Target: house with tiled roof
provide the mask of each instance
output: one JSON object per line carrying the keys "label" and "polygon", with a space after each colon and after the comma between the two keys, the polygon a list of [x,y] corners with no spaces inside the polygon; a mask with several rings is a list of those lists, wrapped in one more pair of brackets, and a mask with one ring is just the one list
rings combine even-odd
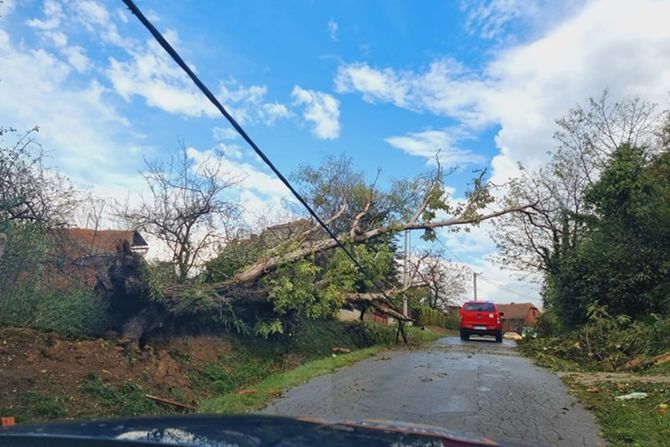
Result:
{"label": "house with tiled roof", "polygon": [[536,325],[541,312],[536,306],[531,303],[515,303],[514,302],[507,304],[497,304],[499,311],[503,313],[501,320],[502,320],[503,332],[516,332],[521,333],[522,327],[532,327]]}
{"label": "house with tiled roof", "polygon": [[59,249],[62,256],[70,261],[80,261],[87,258],[103,256],[111,256],[115,255],[119,244],[126,242],[129,244],[131,251],[144,255],[148,249],[148,244],[138,231],[134,230],[101,230],[78,228],[59,228],[52,231],[56,244]]}
{"label": "house with tiled roof", "polygon": [[[64,286],[72,281],[76,281],[85,284],[90,287],[96,287],[101,279],[101,277],[105,277],[110,264],[119,251],[122,245],[127,244],[132,252],[143,256],[149,248],[148,244],[138,231],[132,230],[101,230],[77,228],[58,228],[51,231],[54,244],[54,257],[56,261],[60,278],[56,282]],[[52,270],[51,275],[56,274]]]}

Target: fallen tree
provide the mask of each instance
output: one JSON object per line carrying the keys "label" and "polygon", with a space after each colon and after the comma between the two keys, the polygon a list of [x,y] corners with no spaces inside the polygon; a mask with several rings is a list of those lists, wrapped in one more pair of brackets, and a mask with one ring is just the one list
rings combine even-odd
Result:
{"label": "fallen tree", "polygon": [[[184,315],[196,318],[206,315],[220,315],[224,321],[234,325],[237,316],[247,308],[271,310],[275,316],[259,322],[256,331],[265,334],[283,331],[281,318],[293,315],[303,315],[309,318],[321,318],[344,306],[360,308],[363,313],[369,308],[394,318],[401,323],[412,320],[399,308],[399,300],[408,288],[418,286],[412,280],[403,288],[398,285],[392,245],[394,236],[406,230],[424,230],[423,239],[434,240],[436,229],[447,228],[453,231],[510,213],[522,211],[532,205],[517,206],[494,211],[487,210],[493,199],[483,170],[474,180],[463,201],[450,201],[443,185],[445,175],[439,163],[430,175],[397,182],[386,192],[376,188],[377,179],[367,185],[363,175],[352,170],[350,160],[330,158],[320,168],[303,167],[298,182],[302,184],[305,197],[324,220],[366,269],[363,273],[346,257],[336,250],[338,243],[327,236],[321,226],[303,218],[289,237],[255,237],[242,242],[242,250],[245,254],[244,262],[231,274],[230,256],[219,261],[226,268],[217,270],[217,260],[208,265],[207,280],[154,286],[150,289],[152,310],[148,312],[146,307],[126,316],[124,335],[138,337],[167,322],[157,320]],[[259,253],[251,263],[248,255],[253,246]],[[122,285],[137,284],[138,281],[121,281]]]}

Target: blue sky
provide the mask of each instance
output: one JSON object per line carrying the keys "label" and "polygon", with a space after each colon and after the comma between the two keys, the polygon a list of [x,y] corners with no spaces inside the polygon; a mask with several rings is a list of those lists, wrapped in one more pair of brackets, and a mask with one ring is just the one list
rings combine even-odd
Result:
{"label": "blue sky", "polygon": [[[450,1],[141,1],[137,2],[284,173],[294,172],[301,163],[316,163],[326,155],[344,153],[354,158],[356,166],[372,175],[382,167],[383,180],[417,174],[428,167],[438,147],[444,164],[461,166],[449,180],[455,197],[461,196],[473,169],[485,169],[500,184],[515,174],[518,161],[531,168],[542,163],[552,146],[553,121],[574,105],[609,88],[615,97],[637,96],[665,105],[670,87],[670,6],[668,1],[639,0],[547,1],[532,0]],[[244,178],[239,193],[250,213],[263,214],[268,206],[277,206],[285,191],[174,66],[119,1],[4,0],[0,12],[0,124],[25,129],[40,125],[40,140],[58,167],[82,186],[109,200],[130,197],[143,188],[137,173],[145,157],[157,158],[183,141],[196,159],[221,151],[228,169]],[[463,259],[490,279],[482,294],[500,301],[525,297],[538,301],[537,289],[526,282],[519,282],[486,259],[495,251],[485,226],[468,234],[442,234],[443,240]]]}

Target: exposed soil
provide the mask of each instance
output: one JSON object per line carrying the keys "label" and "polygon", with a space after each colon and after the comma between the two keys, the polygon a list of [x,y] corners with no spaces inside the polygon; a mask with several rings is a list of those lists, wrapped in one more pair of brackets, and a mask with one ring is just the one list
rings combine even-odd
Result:
{"label": "exposed soil", "polygon": [[128,339],[114,337],[85,340],[71,340],[63,339],[52,333],[43,333],[27,329],[5,328],[0,330],[0,405],[6,411],[20,405],[21,399],[31,393],[49,396],[62,396],[79,407],[75,413],[87,414],[87,403],[91,399],[82,393],[82,385],[94,375],[112,388],[129,383],[139,385],[144,392],[172,399],[176,396],[187,404],[195,404],[196,400],[207,397],[200,389],[195,393],[187,375],[217,360],[222,353],[228,353],[232,350],[228,339],[212,336],[193,336],[150,342],[141,349]]}
{"label": "exposed soil", "polygon": [[[381,327],[372,331],[358,324],[329,321],[312,321],[303,323],[290,340],[280,337],[268,339],[231,334],[188,335],[149,341],[142,345],[114,334],[94,339],[68,339],[57,334],[26,329],[0,327],[0,416],[14,416],[19,423],[68,419],[86,419],[157,414],[186,411],[184,407],[172,405],[168,401],[184,404],[192,408],[213,397],[235,392],[241,393],[273,374],[291,370],[308,361],[333,355],[333,348],[351,351],[385,342],[393,331],[383,331]],[[146,395],[156,396],[162,400],[151,399]]]}

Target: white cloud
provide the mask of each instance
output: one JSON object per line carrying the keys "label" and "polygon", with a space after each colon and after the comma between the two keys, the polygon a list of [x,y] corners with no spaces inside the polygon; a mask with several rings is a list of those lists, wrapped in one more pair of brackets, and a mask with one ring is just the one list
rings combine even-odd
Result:
{"label": "white cloud", "polygon": [[386,138],[385,141],[394,147],[402,150],[412,155],[420,156],[432,160],[439,153],[440,161],[445,164],[454,165],[483,162],[484,158],[468,150],[459,148],[459,142],[469,137],[461,129],[455,128],[454,129],[434,130],[430,130],[410,133],[404,136],[395,136]]}
{"label": "white cloud", "polygon": [[128,14],[124,10],[119,8],[119,9],[116,10],[118,18],[124,23],[128,23],[129,19]]}
{"label": "white cloud", "polygon": [[15,0],[4,0],[4,1],[0,3],[0,21],[1,21],[6,17],[11,14],[16,5]]}
{"label": "white cloud", "polygon": [[77,7],[81,15],[81,18],[87,23],[91,25],[105,25],[109,21],[110,17],[109,12],[98,2],[90,0],[81,0],[77,2]]}
{"label": "white cloud", "polygon": [[477,34],[481,37],[487,39],[492,39],[500,36],[503,32],[509,23],[523,16],[532,14],[537,8],[537,0],[479,0],[477,1],[462,2],[462,8],[467,10],[467,17],[465,25],[467,31],[472,34]]}
{"label": "white cloud", "polygon": [[26,22],[27,25],[34,28],[42,30],[54,30],[60,26],[62,20],[65,16],[63,9],[60,3],[54,0],[46,0],[43,5],[42,10],[45,17],[44,19],[31,19]]}
{"label": "white cloud", "polygon": [[407,101],[409,86],[407,81],[411,81],[411,79],[405,80],[393,70],[389,68],[383,69],[375,69],[364,63],[359,63],[339,66],[335,79],[336,90],[340,93],[347,93],[356,91],[361,93],[367,102],[373,102],[377,101],[386,102],[390,102],[399,107],[408,107]]}
{"label": "white cloud", "polygon": [[63,54],[67,57],[68,62],[79,72],[82,73],[89,69],[91,65],[91,63],[89,59],[84,52],[83,48],[79,46],[70,46],[62,49]]}
{"label": "white cloud", "polygon": [[240,160],[239,159],[243,158],[244,154],[239,146],[234,144],[228,144],[221,142],[219,142],[216,147],[218,151],[227,157]]}
{"label": "white cloud", "polygon": [[[94,33],[100,37],[103,42],[113,44],[125,48],[131,48],[134,44],[133,40],[120,36],[112,16],[103,5],[98,2],[90,0],[75,0],[71,1],[53,0],[45,0],[42,7],[43,18],[32,18],[25,23],[31,27],[44,32],[48,37],[48,32],[61,28],[66,24],[84,28],[89,32]],[[123,16],[117,15],[118,19],[123,21]]]}
{"label": "white cloud", "polygon": [[54,31],[48,30],[46,31],[42,31],[41,34],[52,42],[55,47],[61,48],[66,47],[68,42],[68,38],[66,34],[60,31]]}
{"label": "white cloud", "polygon": [[238,132],[234,129],[229,127],[225,128],[217,127],[212,128],[212,134],[215,140],[219,141],[232,140],[237,139],[239,136]]}
{"label": "white cloud", "polygon": [[277,119],[287,118],[293,115],[284,104],[274,102],[276,103],[266,103],[262,105],[262,114],[264,115],[264,119],[265,123],[270,125],[274,123]]}
{"label": "white cloud", "polygon": [[389,102],[399,107],[415,111],[426,111],[439,115],[452,116],[472,124],[478,123],[481,118],[477,105],[481,95],[487,88],[486,82],[470,71],[454,59],[439,59],[432,62],[423,73],[386,68],[380,69],[374,68],[365,63],[356,63],[339,66],[334,82],[339,93],[360,92],[366,102]]}
{"label": "white cloud", "polygon": [[663,17],[670,17],[670,3],[639,0],[635,2],[619,1],[595,1],[542,38],[528,44],[514,48],[500,55],[488,68],[488,76],[497,80],[496,84],[481,101],[481,106],[501,127],[495,141],[501,152],[494,160],[494,172],[505,175],[497,168],[520,160],[530,166],[536,165],[546,158],[545,152],[553,146],[552,137],[555,128],[553,120],[565,114],[570,107],[590,96],[598,96],[605,87],[609,88],[615,97],[638,96],[653,102],[665,102],[670,88],[670,29]]}
{"label": "white cloud", "polygon": [[670,17],[670,3],[653,1],[597,0],[578,10],[575,14],[532,41],[500,51],[481,72],[471,72],[454,60],[436,59],[423,71],[407,71],[372,67],[365,63],[349,64],[340,67],[334,80],[339,92],[359,92],[367,102],[388,102],[409,110],[429,112],[456,120],[461,127],[472,132],[493,125],[501,127],[495,140],[500,153],[492,160],[494,180],[502,182],[515,173],[517,160],[531,167],[546,160],[546,151],[553,147],[554,120],[567,112],[569,108],[591,96],[598,96],[607,86],[616,98],[637,95],[654,102],[665,102],[670,88],[670,29],[665,18]]}
{"label": "white cloud", "polygon": [[[67,60],[78,72],[82,73],[90,69],[91,63],[84,50],[81,46],[76,45],[68,46],[68,35],[63,31],[65,22],[72,22],[80,13],[82,7],[85,11],[89,2],[78,2],[68,3],[66,7],[71,8],[66,12],[64,9],[63,4],[55,0],[46,0],[42,6],[42,12],[44,16],[42,19],[35,18],[27,20],[26,24],[32,28],[36,29],[37,33],[48,42],[53,45],[65,56]],[[105,15],[105,10],[99,5],[93,3],[93,7],[89,6],[93,11],[97,11],[97,15]],[[104,27],[109,27],[114,25],[105,20]]]}
{"label": "white cloud", "polygon": [[314,123],[313,134],[321,139],[334,139],[338,137],[340,132],[339,113],[339,101],[329,94],[312,90],[304,89],[296,85],[292,92],[292,96],[297,104],[306,106],[302,116],[308,121]]}
{"label": "white cloud", "polygon": [[[148,106],[159,108],[167,112],[193,117],[208,116],[218,116],[218,112],[200,92],[193,86],[192,82],[160,47],[151,38],[145,44],[120,36],[115,21],[127,22],[127,14],[121,10],[116,10],[116,14],[111,14],[101,3],[91,0],[77,0],[66,2],[55,0],[45,0],[42,7],[43,17],[28,20],[27,24],[37,30],[40,35],[55,45],[79,73],[90,69],[91,63],[81,46],[68,46],[68,31],[83,28],[104,42],[118,46],[127,54],[127,58],[118,55],[109,59],[109,65],[104,71],[118,94],[128,102],[135,96],[143,97]],[[272,102],[266,100],[267,88],[259,85],[243,86],[232,79],[219,84],[217,96],[239,122],[261,122],[268,125],[292,115],[287,106],[276,101]],[[178,46],[179,40],[176,33],[168,30],[164,35],[172,44]]]}
{"label": "white cloud", "polygon": [[240,161],[238,157],[232,157],[225,152],[210,150],[201,151],[190,146],[187,150],[187,155],[199,165],[205,164],[215,164],[221,168],[222,175],[237,180],[236,189],[240,195],[241,205],[246,210],[246,217],[249,219],[261,214],[265,210],[281,207],[283,200],[289,197],[290,193],[280,180],[249,163]]}
{"label": "white cloud", "polygon": [[[124,61],[112,57],[106,73],[118,94],[127,101],[136,96],[142,97],[148,106],[155,107],[170,113],[194,117],[206,116],[211,117],[219,116],[219,112],[193,84],[191,80],[172,60],[156,42],[149,40],[143,48],[128,51],[130,59]],[[273,124],[276,120],[289,117],[291,113],[286,106],[277,102],[266,102],[267,87],[258,85],[244,86],[233,80],[220,83],[217,98],[240,123],[255,122],[262,122],[268,125]],[[166,37],[174,46],[179,42],[176,32],[166,32]]]}
{"label": "white cloud", "polygon": [[132,47],[134,44],[133,40],[121,36],[111,15],[107,9],[97,1],[89,0],[80,0],[70,3],[74,13],[74,18],[90,32],[98,32],[104,42],[113,44],[127,49]]}
{"label": "white cloud", "polygon": [[[169,113],[177,113],[194,117],[205,115],[214,116],[218,113],[202,94],[196,90],[189,78],[174,63],[158,44],[150,40],[142,51],[129,51],[131,59],[124,62],[112,57],[106,73],[117,93],[128,102],[134,96],[140,96],[144,98],[148,106],[159,108]],[[169,40],[173,42],[177,40],[173,33]]]}
{"label": "white cloud", "polygon": [[525,36],[535,36],[539,33],[545,33],[558,23],[573,15],[590,0],[563,0],[559,2],[546,0],[461,0],[461,9],[466,14],[464,28],[471,35],[475,35],[483,39],[496,41],[498,44],[518,40],[518,34],[520,30]]}
{"label": "white cloud", "polygon": [[334,41],[337,41],[337,38],[338,24],[335,20],[331,19],[330,19],[327,24],[329,34],[330,38]]}
{"label": "white cloud", "polygon": [[40,125],[40,137],[49,142],[50,147],[58,149],[60,161],[89,172],[95,171],[102,163],[117,163],[119,149],[114,143],[121,130],[126,131],[127,121],[103,100],[105,89],[95,80],[80,88],[70,87],[68,83],[71,73],[71,67],[52,54],[41,49],[37,50],[15,49],[7,33],[0,30],[0,72],[2,76],[0,83],[0,122],[22,129]]}

